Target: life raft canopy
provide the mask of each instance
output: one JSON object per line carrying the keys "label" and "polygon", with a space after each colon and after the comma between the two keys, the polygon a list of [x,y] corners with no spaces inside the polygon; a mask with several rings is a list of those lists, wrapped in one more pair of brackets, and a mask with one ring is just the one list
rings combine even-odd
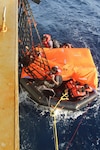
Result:
{"label": "life raft canopy", "polygon": [[[97,75],[98,77],[97,69],[94,62],[91,54],[90,49],[86,48],[55,48],[51,49],[47,48],[44,48],[44,49],[46,56],[47,59],[50,66],[50,67],[55,66],[59,66],[60,70],[61,68],[61,74],[64,82],[72,78],[73,79],[80,82],[80,83],[85,84],[89,84],[92,88],[97,89],[98,85],[98,80]],[[20,77],[24,78],[26,75],[27,77],[26,72],[22,71],[22,76]],[[45,75],[43,71],[43,68],[39,67],[38,65],[38,71],[40,69],[41,73],[43,73]],[[32,65],[37,68],[36,64],[32,63],[31,66],[32,68]],[[40,48],[37,49],[41,52],[43,50]],[[38,78],[40,78],[40,75],[37,74]]]}
{"label": "life raft canopy", "polygon": [[62,70],[61,74],[63,78],[64,81],[69,80],[71,78],[84,84],[86,83],[90,85],[92,88],[96,89],[98,85],[98,80],[97,75],[98,77],[97,69],[94,62],[90,49],[86,48],[56,48],[56,49],[49,50],[51,49],[45,49],[46,56],[50,65],[51,66],[55,66],[55,65],[59,66]]}

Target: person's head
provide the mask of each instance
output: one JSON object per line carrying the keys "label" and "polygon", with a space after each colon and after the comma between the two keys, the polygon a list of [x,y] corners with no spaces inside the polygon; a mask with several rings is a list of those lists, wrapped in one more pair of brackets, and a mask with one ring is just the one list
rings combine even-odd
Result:
{"label": "person's head", "polygon": [[85,88],[84,87],[80,87],[82,88],[79,88],[79,92],[85,92]]}
{"label": "person's head", "polygon": [[56,74],[58,71],[58,66],[54,66],[51,68],[51,72],[54,74]]}
{"label": "person's head", "polygon": [[86,84],[84,85],[85,89],[88,89],[90,87],[88,86],[90,85]]}
{"label": "person's head", "polygon": [[28,46],[24,47],[26,48],[26,53],[29,54],[29,47]]}
{"label": "person's head", "polygon": [[43,42],[47,40],[47,37],[45,36],[43,36],[42,39]]}
{"label": "person's head", "polygon": [[27,46],[25,46],[26,50],[29,50],[29,47]]}
{"label": "person's head", "polygon": [[64,48],[65,48],[69,45],[67,43],[63,43],[62,46]]}

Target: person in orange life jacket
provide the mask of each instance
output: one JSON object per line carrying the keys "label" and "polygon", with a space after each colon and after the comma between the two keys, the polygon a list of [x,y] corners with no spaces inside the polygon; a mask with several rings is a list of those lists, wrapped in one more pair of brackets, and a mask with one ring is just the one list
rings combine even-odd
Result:
{"label": "person in orange life jacket", "polygon": [[49,48],[53,48],[53,41],[51,40],[51,36],[48,34],[44,34],[42,38],[42,42],[43,46]]}
{"label": "person in orange life jacket", "polygon": [[53,68],[52,66],[50,73],[49,74],[51,78],[50,82],[48,81],[44,81],[44,85],[45,85],[49,88],[55,88],[59,87],[62,83],[63,82],[62,77],[60,74],[61,70],[57,67],[59,66],[54,66]]}
{"label": "person in orange life jacket", "polygon": [[29,47],[27,46],[25,46],[25,50],[26,51],[22,50],[22,54],[23,54],[25,58],[27,56],[25,55],[30,55]]}
{"label": "person in orange life jacket", "polygon": [[73,96],[74,98],[77,97],[81,97],[86,95],[86,92],[84,87],[78,88],[78,89],[75,87],[71,89],[72,98]]}
{"label": "person in orange life jacket", "polygon": [[71,79],[67,81],[65,85],[65,88],[68,88],[69,90],[76,86],[78,86],[80,84],[77,85],[77,81],[76,81],[72,79]]}
{"label": "person in orange life jacket", "polygon": [[92,87],[87,84],[85,84],[84,87],[85,87],[85,91],[88,92],[92,92],[93,91]]}
{"label": "person in orange life jacket", "polygon": [[83,86],[80,82],[76,81],[75,84],[75,86],[77,89],[84,88],[84,84]]}
{"label": "person in orange life jacket", "polygon": [[75,87],[75,83],[73,79],[70,79],[65,85],[66,88],[71,89],[74,87]]}

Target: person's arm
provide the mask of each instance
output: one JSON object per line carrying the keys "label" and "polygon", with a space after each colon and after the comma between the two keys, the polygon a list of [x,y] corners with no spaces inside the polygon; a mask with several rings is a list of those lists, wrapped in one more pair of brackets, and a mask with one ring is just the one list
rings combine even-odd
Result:
{"label": "person's arm", "polygon": [[55,84],[56,85],[58,86],[59,84],[59,82],[55,80],[55,75],[52,75],[52,80]]}

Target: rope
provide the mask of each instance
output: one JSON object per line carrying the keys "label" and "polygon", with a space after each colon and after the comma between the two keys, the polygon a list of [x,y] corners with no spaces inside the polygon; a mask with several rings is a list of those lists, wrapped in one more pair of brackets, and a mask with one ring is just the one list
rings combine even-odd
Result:
{"label": "rope", "polygon": [[63,94],[53,109],[53,111],[51,111],[51,115],[52,114],[60,103],[61,101],[65,100],[69,100],[68,96],[68,92],[67,92]]}
{"label": "rope", "polygon": [[45,56],[48,68],[50,71],[50,67],[45,54],[42,43],[41,38],[39,32],[37,28],[37,23],[35,21],[34,16],[30,7],[29,3],[27,1],[27,3],[30,13],[34,27],[36,31],[40,44],[41,48],[42,48],[42,52],[44,55]]}
{"label": "rope", "polygon": [[56,119],[55,114],[52,114],[53,120],[53,132],[54,138],[55,150],[59,150],[58,145],[58,137],[57,132]]}
{"label": "rope", "polygon": [[53,109],[50,113],[51,117],[53,117],[53,134],[54,138],[55,150],[59,150],[58,145],[58,137],[57,132],[56,119],[55,113],[54,113],[57,107],[62,100],[68,100],[68,92],[64,93],[66,94],[63,94]]}
{"label": "rope", "polygon": [[[84,112],[83,116],[80,121],[77,127],[70,140],[68,143],[67,148],[66,146],[66,150],[68,150],[71,145],[72,142],[79,128],[82,123],[84,118],[85,118],[87,113],[89,109],[89,106],[85,112]],[[90,107],[90,104],[89,105]]]}
{"label": "rope", "polygon": [[[19,34],[18,32],[19,38],[19,56],[22,56],[22,53],[21,52],[26,49],[26,45],[28,46],[30,51],[34,57],[34,59],[35,59],[33,63],[35,64],[35,66],[42,68],[46,71],[50,71],[50,67],[47,59],[46,56],[45,52],[43,48],[41,40],[38,29],[37,30],[37,25],[35,21],[34,17],[32,13],[32,11],[29,4],[28,0],[20,0],[19,2],[18,19],[18,30]],[[33,25],[35,29],[41,46],[41,52],[43,56],[39,57],[40,58],[39,62],[36,58],[35,52],[36,48],[34,50],[33,47],[34,47],[33,32],[32,33]],[[31,70],[30,69],[29,74],[31,74],[31,76],[38,78],[37,74],[39,74],[38,69],[37,71],[34,67],[33,70],[34,68],[35,72],[31,72]],[[45,77],[40,73],[41,79],[43,79],[43,81]],[[39,50],[40,52],[40,49]]]}
{"label": "rope", "polygon": [[28,2],[27,0],[27,3],[30,13],[34,26],[35,29],[39,40],[41,45],[42,45],[41,39],[37,28],[37,25],[34,18],[32,11]]}

